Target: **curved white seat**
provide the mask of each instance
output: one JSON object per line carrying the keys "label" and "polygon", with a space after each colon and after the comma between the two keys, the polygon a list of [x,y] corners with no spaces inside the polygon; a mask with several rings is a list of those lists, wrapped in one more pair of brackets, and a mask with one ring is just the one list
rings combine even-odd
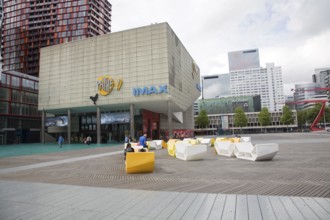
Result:
{"label": "curved white seat", "polygon": [[238,159],[242,159],[254,161],[268,160],[272,160],[273,158],[277,153],[279,149],[279,148],[278,144],[274,143],[262,144],[257,144],[253,146],[251,142],[238,142],[240,143],[235,143],[235,146],[234,151],[235,155]]}
{"label": "curved white seat", "polygon": [[205,145],[192,145],[182,141],[178,141],[175,145],[175,152],[176,156],[178,159],[187,160],[203,160],[206,155],[207,150],[207,146]]}
{"label": "curved white seat", "polygon": [[234,143],[228,141],[224,141],[222,142],[215,142],[214,145],[216,151],[218,155],[226,156],[231,157],[235,156],[234,151],[234,147],[235,147]]}

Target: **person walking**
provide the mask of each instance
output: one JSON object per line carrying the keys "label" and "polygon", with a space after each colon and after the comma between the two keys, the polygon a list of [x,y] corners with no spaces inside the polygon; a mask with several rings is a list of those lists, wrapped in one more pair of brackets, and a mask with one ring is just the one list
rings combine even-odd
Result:
{"label": "person walking", "polygon": [[58,139],[58,144],[61,149],[62,147],[63,142],[64,144],[64,138],[60,135]]}
{"label": "person walking", "polygon": [[88,136],[86,140],[87,145],[89,145],[92,141],[91,136]]}

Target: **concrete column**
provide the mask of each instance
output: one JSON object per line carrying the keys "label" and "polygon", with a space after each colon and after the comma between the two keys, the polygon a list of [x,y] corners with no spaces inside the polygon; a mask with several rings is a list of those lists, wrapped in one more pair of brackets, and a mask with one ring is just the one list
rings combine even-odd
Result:
{"label": "concrete column", "polygon": [[46,113],[43,108],[42,112],[41,125],[41,143],[44,144],[45,144],[45,127]]}
{"label": "concrete column", "polygon": [[67,143],[70,144],[71,144],[71,109],[68,109],[67,114],[68,119],[67,132],[67,139],[68,137]]}
{"label": "concrete column", "polygon": [[170,100],[167,101],[168,113],[168,132],[169,138],[172,138],[173,136],[173,132],[172,117],[171,102]]}
{"label": "concrete column", "polygon": [[100,144],[101,142],[101,127],[100,112],[100,107],[97,107],[97,129],[96,127],[97,131],[97,144]]}
{"label": "concrete column", "polygon": [[133,140],[135,139],[135,130],[134,123],[135,125],[134,116],[134,105],[132,104],[130,104],[130,134]]}

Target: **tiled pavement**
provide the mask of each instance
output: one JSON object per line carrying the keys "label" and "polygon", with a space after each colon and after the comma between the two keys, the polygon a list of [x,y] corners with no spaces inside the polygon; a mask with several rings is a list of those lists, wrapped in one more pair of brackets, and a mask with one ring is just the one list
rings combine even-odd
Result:
{"label": "tiled pavement", "polygon": [[[207,159],[203,161],[190,162],[181,161],[168,156],[164,150],[156,152],[156,165],[154,174],[125,175],[124,171],[121,148],[115,148],[108,152],[101,153],[96,148],[93,155],[86,155],[82,152],[76,152],[77,156],[67,157],[67,153],[46,156],[54,158],[49,162],[39,159],[34,163],[30,162],[37,157],[31,157],[29,163],[24,166],[22,161],[19,166],[11,166],[0,169],[0,219],[330,219],[330,161],[330,139],[328,135],[322,136],[317,136],[313,134],[299,134],[295,135],[273,135],[251,137],[257,142],[280,142],[280,151],[273,161],[254,163],[228,158],[218,158],[211,150]],[[8,160],[0,160],[0,164]],[[214,169],[217,165],[222,169]],[[241,167],[240,173],[236,170]]]}

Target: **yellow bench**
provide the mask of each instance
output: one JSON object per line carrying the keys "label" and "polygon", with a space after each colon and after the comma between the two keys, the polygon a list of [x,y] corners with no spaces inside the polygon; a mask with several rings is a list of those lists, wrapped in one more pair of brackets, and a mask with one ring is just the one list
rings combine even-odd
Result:
{"label": "yellow bench", "polygon": [[175,143],[179,140],[177,139],[171,139],[167,142],[167,146],[168,154],[175,157]]}
{"label": "yellow bench", "polygon": [[236,143],[240,142],[240,138],[217,138],[216,141],[217,142],[230,141],[228,142]]}
{"label": "yellow bench", "polygon": [[153,172],[154,168],[155,157],[154,152],[134,152],[136,153],[131,152],[127,152],[126,157],[126,172],[127,174],[140,173],[148,173]]}

